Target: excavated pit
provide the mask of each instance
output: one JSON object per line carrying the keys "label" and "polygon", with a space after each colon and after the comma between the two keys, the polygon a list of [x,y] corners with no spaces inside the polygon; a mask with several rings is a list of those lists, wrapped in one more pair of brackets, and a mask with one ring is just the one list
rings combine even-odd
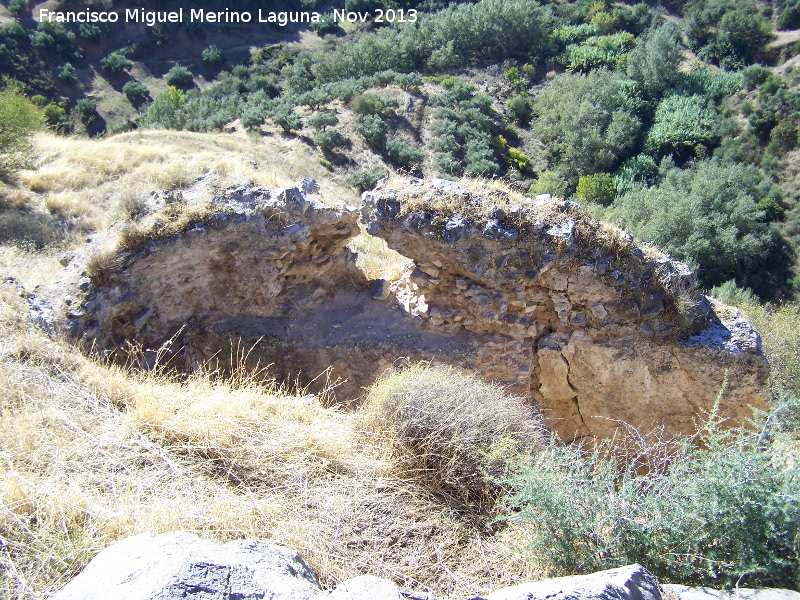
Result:
{"label": "excavated pit", "polygon": [[[360,211],[322,202],[315,183],[305,178],[294,188],[275,190],[245,186],[214,195],[199,182],[181,196],[185,214],[196,215],[177,231],[160,237],[157,201],[143,241],[121,254],[110,247],[112,235],[96,238],[69,263],[62,281],[45,292],[55,307],[55,321],[65,326],[81,345],[98,347],[123,361],[137,345],[151,358],[167,343],[172,364],[183,369],[266,368],[270,376],[318,392],[328,388],[339,402],[353,401],[385,370],[400,362],[421,360],[456,365],[539,403],[550,427],[567,441],[583,436],[611,437],[621,421],[640,427],[663,426],[668,433],[692,432],[698,412],[711,410],[727,375],[720,410],[734,422],[745,422],[753,407],[766,408],[763,390],[768,374],[757,333],[741,315],[699,294],[687,267],[653,251],[646,254],[626,234],[599,226],[573,204],[542,198],[514,203],[499,190],[475,196],[452,182],[409,180],[399,188],[365,192]],[[414,262],[398,281],[366,280],[346,244],[359,233],[359,217],[371,233]],[[101,256],[114,268],[98,269]]]}

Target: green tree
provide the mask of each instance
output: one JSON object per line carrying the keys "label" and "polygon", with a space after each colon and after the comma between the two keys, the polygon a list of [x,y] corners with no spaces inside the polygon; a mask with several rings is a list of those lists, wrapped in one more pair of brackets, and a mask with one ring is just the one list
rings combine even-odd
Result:
{"label": "green tree", "polygon": [[353,123],[353,130],[362,135],[369,145],[374,149],[378,150],[382,149],[385,143],[388,130],[388,126],[379,115],[357,115]]}
{"label": "green tree", "polygon": [[316,113],[307,119],[308,125],[317,131],[324,130],[328,127],[337,125],[339,121],[338,117],[334,111],[322,111]]}
{"label": "green tree", "polygon": [[169,129],[182,129],[185,119],[185,115],[183,111],[185,103],[185,93],[172,85],[169,88],[157,94],[152,104],[150,105],[146,114],[142,120],[142,125],[146,127]]}
{"label": "green tree", "polygon": [[12,85],[8,85],[0,91],[0,178],[7,180],[12,177],[15,172],[25,164],[31,147],[31,139],[34,132],[41,128],[44,116],[42,110],[33,104],[28,98],[24,96],[19,88]]}
{"label": "green tree", "polygon": [[168,85],[172,87],[189,87],[193,82],[193,75],[189,69],[180,65],[175,65],[166,74],[165,79]]}
{"label": "green tree", "polygon": [[722,18],[719,25],[720,42],[729,47],[734,55],[742,61],[751,62],[754,56],[771,37],[772,29],[770,22],[760,14],[758,5],[754,2],[748,1],[735,2],[735,10],[728,11]]}
{"label": "green tree", "polygon": [[641,125],[636,108],[630,96],[630,81],[621,74],[602,69],[585,75],[577,74],[565,74],[557,76],[534,100],[534,113],[540,115],[533,123],[533,130],[547,145],[548,158],[554,169],[564,177],[570,185],[574,186],[581,175],[599,172],[609,172],[635,148]]}
{"label": "green tree", "polygon": [[335,127],[330,127],[317,133],[314,138],[314,143],[324,152],[328,152],[341,145],[345,142],[345,138]]}
{"label": "green tree", "polygon": [[116,75],[119,74],[133,66],[133,62],[128,59],[119,52],[113,52],[100,61],[102,70],[112,75]]}
{"label": "green tree", "polygon": [[143,102],[149,97],[149,89],[141,83],[136,81],[128,81],[123,87],[123,92],[131,103],[135,105]]}
{"label": "green tree", "polygon": [[420,163],[424,160],[425,154],[420,150],[410,145],[400,138],[389,138],[386,143],[386,155],[397,164],[403,167],[408,168]]}
{"label": "green tree", "polygon": [[639,187],[616,198],[605,216],[643,240],[655,244],[663,250],[693,265],[702,283],[709,288],[735,278],[740,285],[749,285],[751,277],[761,271],[768,272],[771,258],[779,248],[777,233],[769,224],[763,211],[757,204],[761,176],[755,166],[741,164],[723,165],[711,159],[698,162],[695,170],[668,167],[660,186],[649,188]]}
{"label": "green tree", "polygon": [[660,26],[651,33],[628,54],[628,62],[627,73],[630,78],[639,83],[651,98],[659,99],[664,91],[676,85],[680,80],[681,75],[679,69],[682,59],[680,36],[680,32],[674,24],[668,21]]}
{"label": "green tree", "polygon": [[289,104],[285,103],[280,103],[274,108],[270,114],[272,121],[283,129],[285,133],[290,133],[293,131],[299,130],[302,126],[302,120],[295,112],[293,107]]}

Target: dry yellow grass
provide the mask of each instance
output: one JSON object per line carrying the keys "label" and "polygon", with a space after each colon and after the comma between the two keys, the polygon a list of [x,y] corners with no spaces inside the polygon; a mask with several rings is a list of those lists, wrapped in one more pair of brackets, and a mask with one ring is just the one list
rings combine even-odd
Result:
{"label": "dry yellow grass", "polygon": [[42,134],[36,138],[37,165],[35,170],[23,171],[20,175],[21,183],[34,193],[34,202],[38,199],[52,212],[68,216],[91,214],[96,230],[104,228],[113,220],[130,216],[131,199],[154,190],[173,189],[187,186],[200,176],[212,174],[220,186],[245,182],[272,187],[291,185],[300,177],[307,176],[317,179],[325,196],[352,204],[356,201],[354,191],[334,178],[313,157],[313,152],[297,140],[271,139],[266,142],[243,133],[215,134],[154,130],[147,130],[121,134],[102,140],[81,139]]}
{"label": "dry yellow grass", "polygon": [[19,299],[5,291],[0,298],[0,535],[5,540],[0,555],[0,596],[8,598],[44,598],[82,568],[95,553],[119,538],[146,531],[162,532],[182,529],[220,540],[248,537],[273,541],[299,550],[327,587],[355,574],[370,573],[390,578],[401,585],[461,596],[538,575],[536,568],[507,551],[523,542],[522,532],[510,528],[491,535],[485,521],[456,511],[410,480],[401,480],[384,439],[361,432],[358,415],[322,407],[316,397],[297,395],[245,378],[227,383],[202,374],[182,382],[156,373],[135,373],[89,360],[58,340],[47,339],[23,321]]}

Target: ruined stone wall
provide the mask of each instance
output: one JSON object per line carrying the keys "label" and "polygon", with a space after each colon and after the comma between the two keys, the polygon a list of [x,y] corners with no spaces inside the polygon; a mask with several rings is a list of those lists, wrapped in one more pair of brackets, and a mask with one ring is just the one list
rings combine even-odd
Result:
{"label": "ruined stone wall", "polygon": [[[338,380],[333,393],[340,401],[357,399],[382,371],[403,362],[421,360],[457,365],[539,403],[550,426],[563,438],[613,435],[619,420],[641,427],[664,425],[669,432],[691,432],[697,413],[710,410],[727,374],[728,385],[722,398],[722,413],[742,422],[749,414],[748,405],[765,407],[762,391],[768,373],[755,330],[739,315],[698,294],[688,268],[654,251],[645,253],[624,233],[599,226],[572,204],[544,199],[513,202],[505,192],[491,190],[475,196],[452,182],[409,180],[396,190],[380,189],[365,194],[360,212],[323,203],[313,182],[305,179],[296,189],[270,190],[246,186],[214,196],[204,215],[177,234],[151,241],[120,256],[120,266],[101,279],[86,278],[87,263],[101,241],[88,245],[67,268],[64,279],[49,291],[59,320],[77,338],[123,357],[132,341],[153,351],[170,339],[176,363],[186,368],[228,368],[241,361],[251,368],[267,367],[272,376],[319,390]],[[414,263],[397,282],[366,281],[345,245],[358,231],[359,216],[371,232]],[[210,200],[199,183],[184,193],[185,203]]]}
{"label": "ruined stone wall", "polygon": [[689,268],[653,250],[643,251],[626,233],[598,225],[573,204],[544,197],[522,204],[513,204],[505,191],[488,191],[477,198],[453,182],[414,180],[397,190],[383,189],[365,194],[361,213],[371,233],[385,239],[390,247],[414,260],[417,268],[398,286],[397,293],[411,312],[420,316],[422,329],[443,330],[455,336],[475,335],[478,343],[477,369],[488,379],[502,382],[538,401],[550,426],[567,440],[580,436],[612,437],[620,421],[645,428],[664,425],[669,432],[692,432],[699,413],[710,411],[726,380],[722,413],[741,423],[750,416],[749,406],[766,407],[762,391],[768,373],[756,330],[740,315],[699,294]]}

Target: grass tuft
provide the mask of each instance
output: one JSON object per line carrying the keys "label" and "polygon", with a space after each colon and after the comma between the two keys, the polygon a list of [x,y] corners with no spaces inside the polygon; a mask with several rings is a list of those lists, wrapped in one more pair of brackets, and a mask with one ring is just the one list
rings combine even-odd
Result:
{"label": "grass tuft", "polygon": [[505,392],[501,387],[482,382],[476,377],[448,367],[429,368],[418,364],[384,376],[370,389],[365,415],[366,426],[376,435],[388,440],[402,477],[417,481],[440,496],[460,507],[478,511],[489,510],[507,490],[501,483],[510,473],[518,456],[534,451],[542,442],[545,436],[541,419],[531,406]]}

